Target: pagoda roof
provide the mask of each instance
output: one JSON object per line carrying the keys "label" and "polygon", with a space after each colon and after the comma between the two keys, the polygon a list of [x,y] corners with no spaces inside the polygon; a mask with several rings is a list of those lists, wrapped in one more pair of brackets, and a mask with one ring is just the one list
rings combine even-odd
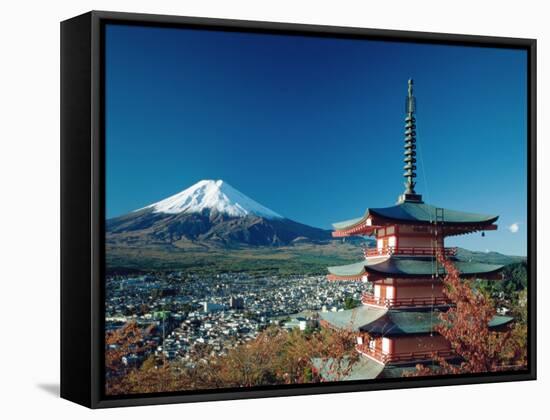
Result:
{"label": "pagoda roof", "polygon": [[[329,358],[326,360],[319,358],[312,359],[312,364],[322,378],[326,381],[336,381],[340,380],[344,381],[355,380],[363,380],[374,379],[379,376],[381,372],[385,369],[385,365],[366,357],[360,357],[351,367],[345,376],[340,376],[333,371],[336,366],[334,358]],[[347,369],[349,365],[349,358],[345,358],[344,360],[340,361],[339,366],[343,369]]]}
{"label": "pagoda roof", "polygon": [[354,331],[359,331],[362,326],[369,324],[384,316],[389,310],[385,308],[376,308],[364,305],[361,305],[351,310],[347,310],[335,312],[320,312],[319,315],[321,319],[327,322],[333,327],[341,329],[348,329]]}
{"label": "pagoda roof", "polygon": [[361,223],[361,222],[365,222],[368,216],[368,209],[365,215],[365,216],[352,219],[340,222],[333,223],[332,225],[334,229],[338,230],[347,229],[351,227],[355,226]]}
{"label": "pagoda roof", "polygon": [[[438,316],[440,311],[436,310],[432,311],[428,310],[422,311],[390,311],[382,317],[369,324],[362,326],[361,330],[367,331],[372,334],[388,336],[389,335],[422,334],[431,333],[437,325],[441,324],[442,320]],[[496,328],[510,323],[513,319],[512,317],[498,315],[493,317],[489,323],[489,328]]]}
{"label": "pagoda roof", "polygon": [[[334,223],[333,226],[335,230],[342,230],[349,229],[362,223],[366,222],[367,218],[371,215],[376,221],[376,217],[389,220],[410,223],[430,223],[436,220],[436,209],[440,208],[426,203],[408,202],[406,201],[393,206],[381,208],[370,208],[366,210],[364,216],[340,222]],[[446,224],[492,224],[498,219],[499,215],[489,215],[466,212],[443,208],[442,212],[443,216],[443,222]]]}
{"label": "pagoda roof", "polygon": [[[359,262],[346,265],[328,267],[329,273],[335,276],[346,278],[346,277],[357,278],[367,274],[377,274],[387,276],[405,277],[428,276],[435,274],[435,269],[436,265],[433,258],[429,257],[416,257],[391,256],[365,259]],[[471,276],[479,274],[496,274],[505,267],[502,265],[488,264],[484,263],[451,259],[456,267],[463,276]],[[437,264],[437,270],[439,275],[446,275],[446,270],[441,264]]]}
{"label": "pagoda roof", "polygon": [[[413,373],[417,371],[416,367],[419,362],[414,362],[406,365],[402,364],[397,365],[391,364],[384,364],[376,361],[368,357],[360,357],[353,365],[350,370],[345,376],[336,374],[333,370],[337,365],[333,365],[334,359],[330,358],[326,360],[319,358],[312,359],[312,364],[322,378],[326,381],[339,381],[366,380],[380,378],[402,378],[405,372],[409,373]],[[434,365],[430,364],[425,365],[428,369],[437,371],[439,365]],[[347,359],[340,362],[340,367],[345,370],[348,366]]]}
{"label": "pagoda roof", "polygon": [[328,267],[329,273],[337,276],[346,277],[359,277],[363,275],[367,274],[366,267],[368,263],[368,260],[362,260],[362,261],[350,264],[345,265],[335,266]]}
{"label": "pagoda roof", "polygon": [[[425,334],[433,332],[436,326],[442,322],[438,315],[442,312],[436,309],[432,310],[419,310],[415,311],[405,310],[388,310],[374,309],[364,305],[357,308],[345,311],[324,313],[320,313],[321,318],[336,328],[346,328],[355,331],[361,331],[376,335],[390,336],[412,334]],[[491,328],[495,328],[503,326],[513,321],[513,317],[497,315],[493,317],[488,326]]]}

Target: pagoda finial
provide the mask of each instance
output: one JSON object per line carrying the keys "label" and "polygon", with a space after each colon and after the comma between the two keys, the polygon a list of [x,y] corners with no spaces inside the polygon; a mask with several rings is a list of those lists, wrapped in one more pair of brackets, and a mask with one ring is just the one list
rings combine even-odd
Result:
{"label": "pagoda finial", "polygon": [[416,101],[413,92],[413,80],[412,78],[408,80],[408,94],[406,99],[405,135],[405,143],[404,160],[405,164],[404,168],[405,186],[405,191],[399,198],[399,202],[422,202],[422,198],[421,195],[415,192],[416,164],[416,128],[414,115],[416,111]]}

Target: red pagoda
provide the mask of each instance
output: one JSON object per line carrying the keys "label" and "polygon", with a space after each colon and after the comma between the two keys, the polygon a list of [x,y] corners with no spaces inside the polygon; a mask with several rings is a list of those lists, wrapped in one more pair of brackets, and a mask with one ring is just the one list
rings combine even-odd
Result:
{"label": "red pagoda", "polygon": [[[436,254],[441,253],[456,266],[463,278],[500,279],[503,266],[460,260],[457,256],[457,248],[445,248],[445,239],[450,236],[497,229],[496,221],[499,216],[469,213],[437,207],[424,202],[421,195],[415,191],[416,165],[416,141],[415,98],[413,94],[413,81],[409,80],[406,101],[404,166],[405,190],[399,197],[396,205],[383,208],[368,208],[362,217],[333,224],[333,237],[340,238],[357,235],[374,237],[377,246],[364,248],[364,259],[356,263],[328,268],[328,281],[363,281],[371,284],[370,291],[362,294],[362,305],[352,310],[320,313],[321,324],[326,327],[351,329],[358,332],[356,348],[364,357],[347,379],[371,379],[377,377],[401,376],[403,369],[422,363],[432,362],[434,355],[450,359],[455,358],[449,342],[434,330],[440,321],[438,315],[449,308],[450,303],[443,293],[443,279],[446,273],[444,267],[437,262]],[[490,328],[498,328],[512,321],[511,317],[495,316],[490,323]],[[369,341],[364,343],[361,332],[368,333]]]}

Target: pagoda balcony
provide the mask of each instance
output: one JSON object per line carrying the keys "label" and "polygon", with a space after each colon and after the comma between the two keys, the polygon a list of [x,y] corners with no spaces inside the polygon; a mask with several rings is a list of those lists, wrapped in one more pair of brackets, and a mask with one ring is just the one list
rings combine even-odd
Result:
{"label": "pagoda balcony", "polygon": [[409,308],[416,307],[439,306],[447,306],[452,304],[452,301],[442,296],[428,296],[404,298],[387,298],[377,297],[372,293],[366,292],[362,294],[361,302],[365,305],[368,305],[383,308]]}
{"label": "pagoda balcony", "polygon": [[370,257],[394,255],[415,256],[431,256],[435,257],[437,252],[443,250],[444,255],[448,257],[456,256],[457,252],[457,248],[455,247],[438,248],[432,247],[402,247],[389,246],[381,248],[372,247],[370,248],[364,248],[364,253],[365,257]]}
{"label": "pagoda balcony", "polygon": [[364,344],[362,345],[357,345],[356,350],[360,353],[380,363],[387,364],[409,363],[433,360],[437,358],[442,358],[447,359],[455,357],[455,353],[451,350],[420,351],[414,352],[386,353],[378,349],[373,349]]}

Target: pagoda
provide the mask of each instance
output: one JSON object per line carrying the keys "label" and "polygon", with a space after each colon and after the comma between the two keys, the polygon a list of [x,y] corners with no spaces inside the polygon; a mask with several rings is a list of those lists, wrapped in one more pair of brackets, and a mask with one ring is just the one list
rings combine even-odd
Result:
{"label": "pagoda", "polygon": [[[445,247],[445,239],[450,236],[469,234],[474,232],[496,230],[498,216],[470,213],[434,206],[424,202],[422,196],[415,190],[416,166],[416,107],[412,78],[409,82],[406,103],[404,153],[404,167],[405,189],[395,205],[382,208],[368,208],[362,217],[333,224],[333,238],[345,238],[351,236],[371,236],[375,238],[375,246],[364,248],[364,257],[361,261],[348,265],[329,267],[328,281],[360,281],[370,283],[370,291],[362,294],[362,305],[354,309],[335,312],[320,312],[321,324],[326,327],[350,329],[357,332],[357,349],[364,357],[348,379],[368,379],[401,375],[403,368],[433,362],[434,355],[448,359],[456,358],[449,342],[434,329],[440,321],[439,314],[449,308],[452,303],[448,301],[443,291],[443,279],[446,274],[445,268],[438,262],[437,255],[442,255],[453,263],[463,278],[500,280],[503,266],[460,260],[457,256],[457,249]],[[495,316],[489,324],[489,328],[502,328],[513,319],[509,317]],[[367,343],[362,339],[369,336]]]}

